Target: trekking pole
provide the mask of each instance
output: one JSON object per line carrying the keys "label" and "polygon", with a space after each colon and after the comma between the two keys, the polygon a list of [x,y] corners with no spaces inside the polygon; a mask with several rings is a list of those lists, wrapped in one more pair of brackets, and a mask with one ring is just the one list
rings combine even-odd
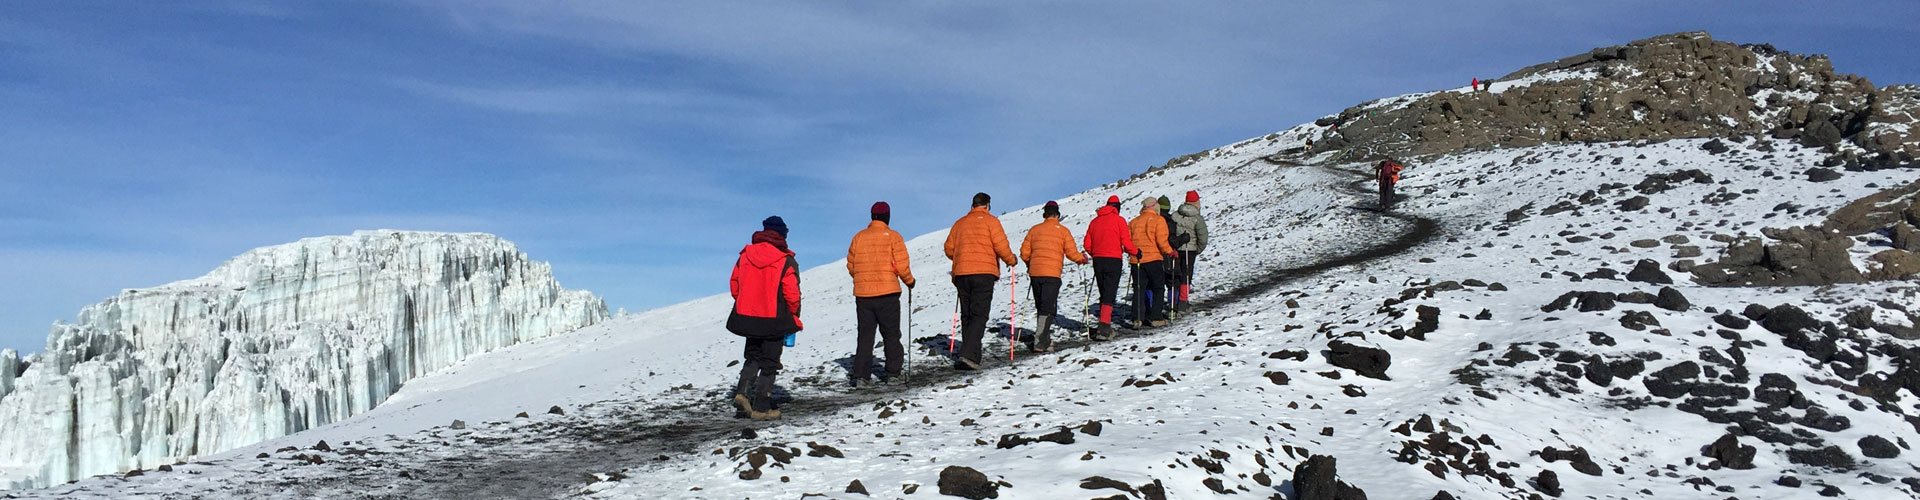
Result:
{"label": "trekking pole", "polygon": [[961,305],[957,299],[953,318],[953,322],[950,328],[949,341],[949,354],[953,353],[957,350],[955,345]]}
{"label": "trekking pole", "polygon": [[[909,285],[908,293],[906,340],[917,343],[912,335],[913,310],[913,288]],[[903,379],[910,378],[911,369],[912,349],[907,349],[905,355],[905,367],[902,374]]]}
{"label": "trekking pole", "polygon": [[1083,300],[1080,307],[1083,314],[1083,319],[1081,324],[1091,338],[1092,328],[1089,327],[1090,313],[1091,282],[1088,278],[1088,273],[1084,266],[1080,270],[1080,280],[1083,290]]}
{"label": "trekking pole", "polygon": [[1010,284],[1010,294],[1009,343],[1009,361],[1014,360],[1015,353],[1017,344],[1018,315],[1017,273],[1010,269],[1009,272]]}

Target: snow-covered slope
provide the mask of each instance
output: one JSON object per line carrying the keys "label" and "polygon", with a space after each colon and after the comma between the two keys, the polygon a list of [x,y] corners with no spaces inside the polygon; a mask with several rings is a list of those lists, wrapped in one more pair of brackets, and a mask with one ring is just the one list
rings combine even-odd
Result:
{"label": "snow-covered slope", "polygon": [[489,235],[364,230],[351,236],[314,238],[245,252],[203,277],[147,289],[130,290],[82,310],[73,324],[56,324],[45,351],[22,360],[10,350],[0,357],[0,469],[13,486],[45,485],[91,475],[159,465],[239,447],[348,418],[379,405],[406,382],[486,351],[590,325],[607,317],[605,305],[590,293],[560,289],[546,264],[530,261],[510,243]]}
{"label": "snow-covered slope", "polygon": [[[1306,150],[1306,138],[1327,145],[1331,127],[1312,124],[1177,159],[1166,166],[1059,200],[1076,235],[1109,193],[1127,202],[1199,189],[1213,234],[1196,279],[1200,310],[1166,328],[1124,331],[1117,341],[1097,343],[1066,334],[1061,352],[1006,359],[1008,340],[992,334],[986,372],[953,372],[943,354],[955,304],[951,284],[928,278],[914,293],[909,322],[919,342],[909,386],[853,391],[844,384],[854,336],[851,286],[842,262],[802,255],[807,330],[783,360],[784,421],[764,423],[733,419],[727,402],[740,342],[722,328],[728,300],[711,297],[492,352],[411,384],[369,414],[196,462],[29,492],[28,496],[114,498],[175,495],[364,497],[827,498],[939,498],[962,467],[981,473],[1000,498],[1199,498],[1234,492],[1262,497],[1299,495],[1303,464],[1313,455],[1336,457],[1339,478],[1377,498],[1910,498],[1920,493],[1919,345],[1894,333],[1915,326],[1920,287],[1906,279],[1806,287],[1709,287],[1689,281],[1685,269],[1787,227],[1817,224],[1842,205],[1915,179],[1911,169],[1830,171],[1836,153],[1793,140],[1751,137],[1533,145],[1410,157],[1403,201],[1389,214],[1376,211],[1366,164],[1345,160],[1353,150]],[[938,231],[909,241],[918,276],[935,277],[948,268]],[[1874,232],[1846,238],[1849,253],[1878,256],[1898,239]],[[1060,301],[1066,320],[1080,318],[1086,287],[1070,275]],[[1030,206],[1000,217],[1016,245],[1040,211]],[[992,317],[1003,323],[1016,306],[1003,287]],[[1445,91],[1382,99],[1380,104],[1449,97]],[[1882,265],[1863,256],[1845,265]]]}

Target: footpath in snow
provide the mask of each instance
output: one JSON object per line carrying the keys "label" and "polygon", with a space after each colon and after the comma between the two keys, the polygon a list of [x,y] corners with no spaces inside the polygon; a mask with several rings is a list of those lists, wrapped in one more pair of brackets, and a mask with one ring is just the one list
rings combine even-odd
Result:
{"label": "footpath in snow", "polygon": [[[1833,207],[1911,179],[1897,171],[1857,172],[1817,185],[1795,175],[1821,159],[1816,151],[1759,139],[1720,154],[1702,149],[1700,140],[1549,146],[1464,153],[1414,160],[1394,214],[1375,211],[1362,165],[1272,156],[1317,132],[1305,127],[1204,153],[1197,160],[1061,199],[1068,226],[1080,229],[1108,193],[1127,201],[1199,189],[1214,237],[1196,277],[1203,308],[1165,328],[1124,332],[1116,341],[1088,344],[1077,338],[1056,353],[995,359],[984,372],[958,373],[927,349],[916,350],[911,387],[853,391],[844,384],[853,335],[851,287],[841,262],[827,262],[804,273],[808,330],[786,356],[784,421],[735,420],[723,398],[736,372],[716,361],[737,358],[738,341],[722,329],[726,298],[703,299],[490,354],[401,390],[394,405],[330,427],[161,472],[90,479],[26,496],[115,498],[178,495],[365,497],[833,498],[936,497],[948,466],[977,469],[1003,498],[1192,498],[1230,492],[1290,495],[1294,470],[1312,454],[1336,457],[1340,478],[1378,498],[1521,498],[1534,493],[1597,497],[1819,498],[1823,492],[1858,498],[1901,498],[1917,464],[1912,451],[1865,450],[1863,443],[1920,441],[1898,407],[1865,402],[1786,334],[1718,318],[1757,305],[1796,304],[1817,321],[1890,301],[1914,303],[1915,287],[1905,282],[1802,288],[1708,288],[1689,284],[1681,261],[1717,257],[1734,234],[1819,222]],[[951,285],[930,279],[914,293],[913,336],[942,346],[954,306]],[[942,231],[909,241],[920,274],[938,276]],[[1801,401],[1778,411],[1787,421],[1741,421],[1726,411],[1765,408],[1766,393]],[[1035,206],[1001,216],[1012,240],[1040,218]],[[1069,276],[1062,308],[1078,305],[1082,284]],[[1750,427],[1725,450],[1729,421]],[[1886,357],[1869,358],[1867,371],[1891,370]],[[1004,291],[994,318],[1008,317]],[[1003,336],[987,352],[1007,353]]]}

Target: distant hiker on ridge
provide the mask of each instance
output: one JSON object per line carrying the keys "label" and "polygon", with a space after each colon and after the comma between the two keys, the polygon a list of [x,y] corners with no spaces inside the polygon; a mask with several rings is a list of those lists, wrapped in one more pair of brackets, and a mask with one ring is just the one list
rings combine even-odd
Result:
{"label": "distant hiker on ridge", "polygon": [[740,379],[732,400],[742,414],[755,420],[780,418],[780,412],[773,407],[771,395],[777,373],[782,367],[780,361],[785,337],[801,331],[804,327],[800,320],[801,296],[797,261],[785,242],[789,229],[780,217],[773,216],[763,220],[763,230],[752,234],[751,243],[741,251],[731,276],[730,289],[735,304],[727,320],[727,330],[746,338]]}
{"label": "distant hiker on ridge", "polygon": [[1201,214],[1198,191],[1187,191],[1185,201],[1172,216],[1174,223],[1172,231],[1176,234],[1175,239],[1183,240],[1181,244],[1176,245],[1176,265],[1179,271],[1176,276],[1178,290],[1174,309],[1183,313],[1189,309],[1192,278],[1199,254],[1204,250],[1208,242],[1208,229],[1204,218]]}
{"label": "distant hiker on ridge", "polygon": [[973,196],[971,212],[954,223],[945,242],[945,253],[952,262],[951,276],[959,297],[962,337],[955,368],[966,370],[977,370],[981,368],[982,342],[991,307],[993,290],[999,276],[1001,261],[1011,269],[1017,262],[1000,221],[990,213],[990,196],[984,192]]}
{"label": "distant hiker on ridge", "polygon": [[1121,260],[1122,256],[1132,256],[1140,253],[1131,236],[1127,220],[1119,214],[1120,201],[1117,196],[1110,196],[1106,205],[1099,209],[1095,218],[1090,222],[1083,240],[1083,247],[1092,258],[1097,286],[1100,297],[1099,304],[1098,326],[1090,336],[1095,340],[1109,340],[1113,338],[1112,315],[1117,298],[1117,290],[1124,268]]}
{"label": "distant hiker on ridge", "polygon": [[1376,172],[1380,197],[1379,207],[1382,212],[1389,210],[1394,200],[1394,187],[1400,180],[1401,172],[1405,167],[1393,159],[1389,158],[1380,162],[1376,167]]}
{"label": "distant hiker on ridge", "polygon": [[1174,252],[1167,240],[1168,231],[1164,219],[1155,212],[1159,202],[1151,197],[1143,201],[1141,212],[1129,224],[1132,239],[1140,247],[1135,259],[1134,273],[1141,297],[1139,306],[1144,308],[1140,316],[1135,318],[1135,327],[1160,327],[1168,324],[1164,311],[1160,311],[1160,304],[1153,291],[1165,288],[1165,259]]}
{"label": "distant hiker on ridge", "polygon": [[1060,213],[1058,203],[1049,200],[1043,208],[1043,221],[1030,228],[1020,248],[1020,257],[1027,265],[1035,308],[1037,330],[1032,350],[1039,353],[1051,352],[1053,344],[1050,334],[1050,329],[1057,310],[1057,299],[1061,283],[1063,260],[1069,260],[1084,266],[1090,261],[1075,245],[1075,239],[1070,230],[1059,222]]}
{"label": "distant hiker on ridge", "polygon": [[901,235],[890,229],[890,206],[884,201],[874,203],[870,211],[871,223],[852,238],[847,255],[847,267],[853,281],[857,322],[857,342],[851,373],[854,387],[872,386],[871,376],[875,333],[877,329],[884,342],[885,362],[883,380],[890,384],[900,383],[904,351],[901,341],[900,318],[900,284],[912,289],[916,282],[911,272],[909,255]]}

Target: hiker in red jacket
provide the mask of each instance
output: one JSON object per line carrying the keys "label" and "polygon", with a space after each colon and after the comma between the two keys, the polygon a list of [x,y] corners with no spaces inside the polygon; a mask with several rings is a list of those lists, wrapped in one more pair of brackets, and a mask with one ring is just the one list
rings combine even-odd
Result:
{"label": "hiker in red jacket", "polygon": [[797,262],[786,244],[787,227],[781,217],[773,216],[763,220],[763,230],[752,234],[752,242],[741,251],[731,276],[730,290],[735,303],[727,321],[727,330],[745,338],[744,358],[739,382],[732,400],[740,412],[755,420],[778,419],[781,412],[773,408],[771,395],[776,375],[781,368],[780,359],[786,338],[804,329],[800,320],[801,298]]}
{"label": "hiker in red jacket", "polygon": [[1378,179],[1380,198],[1379,207],[1381,211],[1389,210],[1394,200],[1394,187],[1400,180],[1401,172],[1405,167],[1389,157],[1381,162],[1376,166],[1376,174]]}
{"label": "hiker in red jacket", "polygon": [[1107,205],[1099,209],[1097,216],[1090,222],[1082,245],[1092,259],[1100,298],[1098,327],[1092,336],[1095,340],[1108,340],[1113,338],[1112,324],[1112,313],[1117,297],[1117,289],[1123,270],[1122,257],[1140,254],[1140,250],[1135,246],[1127,220],[1119,214],[1120,201],[1117,196],[1110,196]]}

